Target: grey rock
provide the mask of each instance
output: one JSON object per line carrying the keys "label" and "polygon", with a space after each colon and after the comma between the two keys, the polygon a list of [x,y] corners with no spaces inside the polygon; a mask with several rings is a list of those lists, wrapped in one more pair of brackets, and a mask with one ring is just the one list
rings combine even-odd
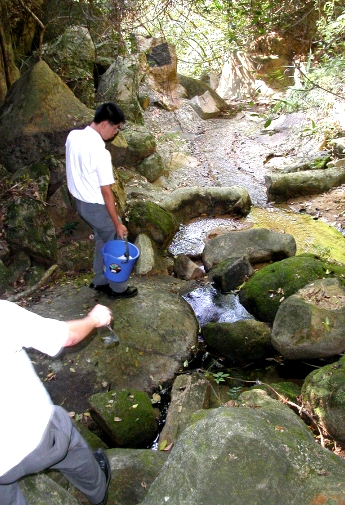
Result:
{"label": "grey rock", "polygon": [[208,272],[208,275],[223,293],[229,292],[237,288],[255,272],[249,261],[247,256],[245,255],[239,258],[231,258],[223,261],[214,268]]}
{"label": "grey rock", "polygon": [[275,317],[272,330],[272,344],[278,352],[288,359],[303,359],[308,358],[313,359],[337,355],[345,350],[345,337],[344,333],[345,319],[345,289],[338,279],[333,278],[315,280],[286,299],[280,306]]}
{"label": "grey rock", "polygon": [[248,193],[245,188],[238,186],[230,187],[212,187],[204,188],[198,187],[184,188],[180,188],[173,191],[160,202],[161,207],[168,211],[173,213],[181,222],[186,222],[192,218],[204,214],[211,216],[216,215],[230,214],[247,215],[251,207],[251,201]]}
{"label": "grey rock", "polygon": [[166,447],[176,443],[179,435],[190,421],[190,417],[198,410],[203,409],[208,409],[210,405],[210,397],[211,389],[209,381],[203,376],[195,372],[191,374],[179,375],[175,381],[171,393],[171,399],[164,426],[160,434],[158,447]]}
{"label": "grey rock", "polygon": [[247,230],[230,232],[212,239],[206,243],[202,256],[206,271],[208,271],[221,262],[230,258],[237,258],[246,255],[251,264],[261,263],[281,260],[288,257],[294,256],[296,252],[296,243],[292,235],[279,233],[262,228],[256,228]]}
{"label": "grey rock", "polygon": [[298,196],[318,194],[325,192],[334,187],[339,186],[345,182],[345,168],[342,167],[338,168],[331,168],[315,170],[311,170],[288,174],[272,174],[265,177],[265,182],[267,189],[267,193],[268,201],[282,202],[294,197]]}
{"label": "grey rock", "polygon": [[182,432],[161,471],[151,487],[142,505],[154,505],[166,503],[185,505],[225,504],[240,505],[254,504],[276,505],[280,503],[287,505],[295,505],[297,494],[299,503],[312,503],[322,494],[323,499],[341,503],[345,492],[343,476],[345,468],[345,461],[329,451],[317,445],[310,431],[296,414],[286,406],[275,400],[270,399],[262,390],[241,395],[241,402],[239,407],[222,407],[196,413],[191,424]]}
{"label": "grey rock", "polygon": [[188,280],[192,280],[199,279],[205,276],[205,271],[201,268],[193,261],[184,254],[179,254],[176,258],[174,262],[174,272],[177,277],[181,279]]}
{"label": "grey rock", "polygon": [[218,354],[234,362],[244,363],[249,361],[261,359],[272,355],[273,349],[271,345],[271,331],[269,326],[265,323],[250,319],[238,321],[230,323],[223,322],[209,323],[202,326],[201,331],[202,336],[207,346]]}

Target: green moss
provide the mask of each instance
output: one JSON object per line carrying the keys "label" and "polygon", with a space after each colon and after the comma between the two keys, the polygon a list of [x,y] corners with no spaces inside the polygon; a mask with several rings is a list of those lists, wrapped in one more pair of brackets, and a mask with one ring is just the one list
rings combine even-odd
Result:
{"label": "green moss", "polygon": [[252,207],[247,219],[256,227],[261,227],[276,231],[278,230],[292,235],[295,239],[297,247],[297,254],[306,253],[316,254],[325,258],[339,262],[345,265],[345,256],[344,239],[343,235],[334,228],[319,220],[315,220],[312,216],[298,213],[282,208],[275,207],[273,211],[256,207]]}
{"label": "green moss", "polygon": [[339,265],[324,261],[312,255],[305,254],[288,258],[279,262],[274,263],[265,267],[254,274],[240,291],[240,301],[251,314],[258,319],[265,322],[272,323],[282,300],[290,296],[310,282],[318,278],[333,277],[338,277],[343,285],[345,281],[345,266]]}
{"label": "green moss", "polygon": [[157,205],[151,202],[140,202],[130,209],[128,217],[129,221],[127,226],[131,235],[137,236],[140,233],[145,233],[159,245],[164,247],[169,243],[178,229],[178,223],[173,214],[166,211]]}
{"label": "green moss", "polygon": [[6,228],[7,226],[6,238],[8,242],[25,251],[30,255],[39,259],[43,259],[50,262],[56,260],[57,256],[57,241],[55,235],[55,229],[45,206],[40,201],[23,198],[18,198],[9,205],[6,220]]}
{"label": "green moss", "polygon": [[92,415],[105,431],[114,445],[118,447],[126,447],[139,448],[147,446],[153,440],[157,430],[157,422],[154,409],[148,396],[145,392],[124,389],[120,391],[110,391],[107,393],[99,393],[94,395],[89,399],[92,406],[91,411]]}

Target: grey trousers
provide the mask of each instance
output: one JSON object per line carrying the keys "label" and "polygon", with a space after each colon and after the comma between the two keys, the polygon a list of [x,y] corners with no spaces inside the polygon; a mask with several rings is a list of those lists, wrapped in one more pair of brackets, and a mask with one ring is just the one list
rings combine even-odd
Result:
{"label": "grey trousers", "polygon": [[109,284],[112,290],[118,293],[125,291],[128,286],[128,282],[111,282],[104,277],[103,272],[103,258],[101,250],[106,242],[117,239],[116,230],[112,220],[110,217],[105,205],[88,203],[75,199],[77,211],[81,218],[90,225],[93,230],[95,241],[95,249],[93,267],[95,275],[92,281],[94,285],[104,285]]}
{"label": "grey trousers", "polygon": [[[106,491],[106,478],[88,445],[73,425],[67,413],[63,408],[55,406],[54,412],[38,447],[7,473],[0,477],[0,505],[28,505],[21,491],[17,481],[22,477],[42,471],[49,468],[58,470],[68,479],[70,483],[82,492],[93,505],[98,504],[104,499]],[[1,453],[1,457],[7,456]]]}

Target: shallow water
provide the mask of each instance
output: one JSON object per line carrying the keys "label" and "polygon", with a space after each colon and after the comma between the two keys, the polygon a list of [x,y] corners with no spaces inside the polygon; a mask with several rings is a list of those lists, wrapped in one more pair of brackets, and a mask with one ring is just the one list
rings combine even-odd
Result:
{"label": "shallow water", "polygon": [[233,322],[246,319],[253,319],[253,318],[240,303],[236,294],[223,294],[211,284],[207,284],[196,289],[182,296],[191,306],[198,320],[200,327],[210,322]]}
{"label": "shallow water", "polygon": [[205,245],[206,236],[213,230],[219,230],[223,233],[240,229],[243,225],[240,219],[227,217],[228,218],[198,218],[185,225],[181,224],[179,230],[176,234],[169,248],[169,252],[174,255],[185,254],[191,257],[196,257],[201,255]]}

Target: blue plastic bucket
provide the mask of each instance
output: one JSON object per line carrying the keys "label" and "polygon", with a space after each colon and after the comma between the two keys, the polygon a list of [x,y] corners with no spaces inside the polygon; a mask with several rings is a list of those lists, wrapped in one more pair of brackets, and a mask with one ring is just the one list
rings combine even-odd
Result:
{"label": "blue plastic bucket", "polygon": [[102,248],[103,262],[103,272],[105,277],[112,282],[125,282],[129,277],[137,259],[140,253],[139,249],[133,244],[125,240],[114,240],[106,243]]}

